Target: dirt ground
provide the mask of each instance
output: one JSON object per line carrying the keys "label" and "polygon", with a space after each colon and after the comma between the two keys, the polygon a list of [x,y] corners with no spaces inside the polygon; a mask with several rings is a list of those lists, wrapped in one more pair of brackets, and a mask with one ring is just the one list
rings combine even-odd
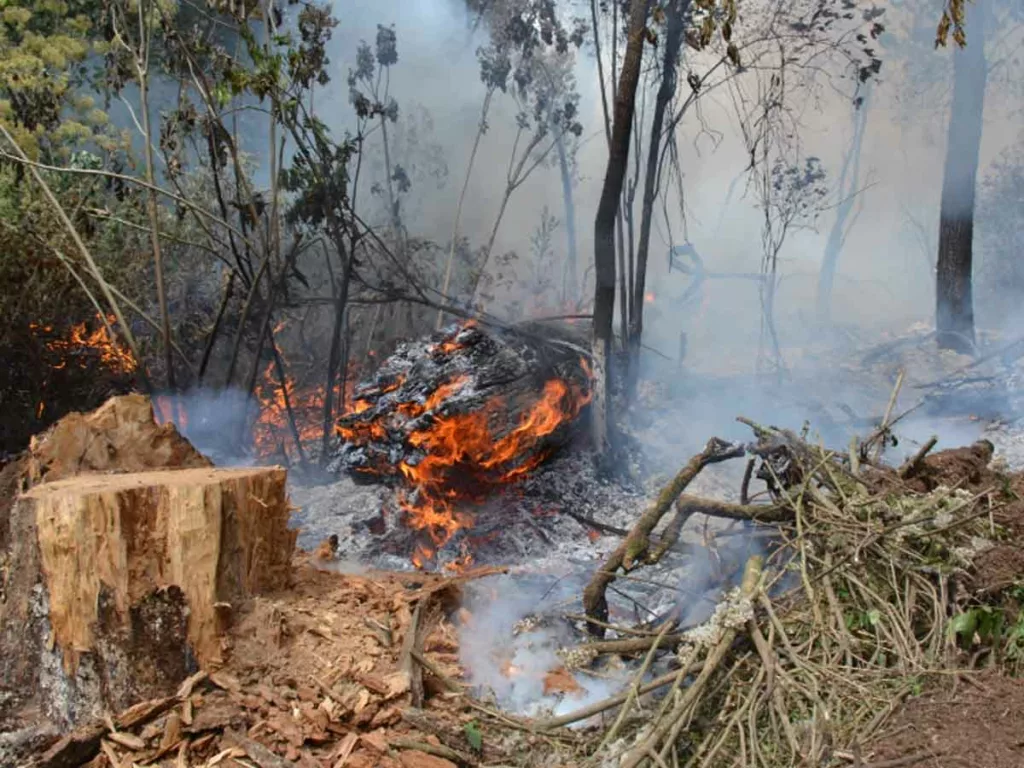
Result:
{"label": "dirt ground", "polygon": [[865,766],[916,766],[920,768],[1017,768],[1024,765],[1024,679],[1009,678],[994,672],[959,675],[953,683],[910,701],[891,721],[885,733],[864,757]]}
{"label": "dirt ground", "polygon": [[[1024,766],[1024,679],[1010,677],[995,670],[959,673],[908,702],[898,711],[876,743],[863,756],[866,766],[917,766],[921,768],[1014,768]],[[952,487],[958,484],[976,493],[991,488],[998,490],[999,503],[992,508],[991,520],[1008,534],[1005,540],[980,555],[967,584],[970,596],[984,602],[995,601],[1011,615],[1021,611],[1021,605],[1005,591],[1024,582],[1024,473],[1005,478],[986,466],[989,457],[982,443],[929,457],[915,483],[922,491],[941,485]]]}

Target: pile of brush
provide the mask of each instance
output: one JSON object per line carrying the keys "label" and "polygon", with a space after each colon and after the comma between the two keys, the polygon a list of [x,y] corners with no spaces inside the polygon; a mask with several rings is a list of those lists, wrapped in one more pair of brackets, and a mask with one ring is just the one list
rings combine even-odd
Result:
{"label": "pile of brush", "polygon": [[[957,647],[974,644],[975,658],[1001,659],[1005,638],[996,631],[984,633],[981,650],[975,624],[980,612],[964,585],[973,569],[1006,533],[998,523],[1009,502],[1008,481],[988,468],[993,446],[985,442],[928,457],[933,440],[901,467],[885,466],[879,458],[887,433],[882,427],[866,442],[839,453],[808,442],[806,436],[740,419],[751,427],[756,439],[749,444],[730,444],[715,438],[683,468],[594,575],[582,598],[593,640],[575,650],[581,665],[593,665],[601,655],[618,654],[643,659],[632,686],[607,701],[532,725],[551,734],[572,723],[593,725],[584,749],[595,766],[721,766],[838,765],[870,758],[870,744],[901,701],[966,658]],[[774,544],[749,556],[738,584],[705,623],[684,629],[674,615],[628,628],[609,625],[606,592],[617,579],[643,581],[634,574],[676,548],[683,524],[695,513],[727,518],[772,531]],[[682,491],[706,465],[745,456],[749,458],[738,505],[689,496]],[[649,671],[665,663],[667,653],[671,670],[652,679]],[[609,628],[618,630],[619,640],[602,639]],[[595,725],[594,717],[604,712],[611,716]],[[757,480],[764,489],[750,492]]]}
{"label": "pile of brush", "polygon": [[429,338],[403,344],[379,367],[372,380],[357,385],[351,409],[339,421],[336,429],[342,441],[332,468],[370,479],[403,475],[415,482],[429,478],[410,477],[423,462],[469,465],[470,474],[495,474],[495,479],[562,445],[570,436],[571,428],[590,398],[590,374],[585,357],[586,349],[562,329],[533,327],[495,328],[469,322],[452,327]]}

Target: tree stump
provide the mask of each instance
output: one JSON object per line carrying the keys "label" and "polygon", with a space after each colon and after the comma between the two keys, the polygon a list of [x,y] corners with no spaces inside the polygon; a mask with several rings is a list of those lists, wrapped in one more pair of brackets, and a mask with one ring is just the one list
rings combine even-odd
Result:
{"label": "tree stump", "polygon": [[224,635],[233,609],[253,594],[287,586],[296,533],[287,529],[289,510],[285,491],[286,471],[280,468],[194,468],[121,474],[88,474],[38,485],[19,497],[11,511],[6,573],[0,584],[0,688],[36,692],[36,703],[53,722],[65,728],[149,698],[168,695],[196,668],[215,667],[225,659]]}

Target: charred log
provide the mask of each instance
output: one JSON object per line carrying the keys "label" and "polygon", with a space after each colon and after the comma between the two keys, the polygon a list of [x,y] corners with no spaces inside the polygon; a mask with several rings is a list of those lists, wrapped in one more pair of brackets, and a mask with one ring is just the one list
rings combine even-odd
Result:
{"label": "charred log", "polygon": [[336,428],[342,442],[332,469],[347,471],[362,481],[395,481],[408,487],[400,496],[400,504],[410,515],[410,526],[428,530],[435,546],[444,543],[456,529],[467,526],[459,501],[479,502],[495,487],[517,480],[541,463],[572,438],[578,417],[591,399],[591,378],[585,348],[570,330],[526,326],[499,330],[468,323],[419,341],[403,344],[385,361],[372,379],[356,387],[350,412],[340,419]]}

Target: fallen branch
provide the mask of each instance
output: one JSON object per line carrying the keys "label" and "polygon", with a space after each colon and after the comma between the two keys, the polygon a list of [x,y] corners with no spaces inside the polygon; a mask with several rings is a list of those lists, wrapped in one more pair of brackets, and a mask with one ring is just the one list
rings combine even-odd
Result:
{"label": "fallen branch", "polygon": [[[621,763],[622,768],[637,768],[653,754],[668,753],[663,745],[670,747],[706,689],[711,678],[730,650],[738,634],[738,627],[728,627],[723,631],[709,651],[703,667],[697,678],[682,694],[669,712],[653,722],[647,735],[631,750],[624,757]],[[747,561],[740,589],[741,598],[749,600],[753,597],[761,578],[763,559],[759,556],[754,556]],[[677,689],[681,684],[685,675],[682,671],[677,674]]]}
{"label": "fallen branch", "polygon": [[[662,490],[654,504],[643,514],[624,541],[610,555],[594,575],[584,591],[583,604],[586,615],[604,622],[608,620],[607,588],[615,579],[615,574],[620,568],[627,572],[639,564],[640,559],[647,555],[652,532],[679,496],[692,481],[706,466],[741,456],[745,453],[745,446],[729,443],[718,438],[712,438],[701,453],[697,454],[682,468],[669,485]],[[594,636],[603,637],[604,629],[598,625],[588,623],[588,629]]]}
{"label": "fallen branch", "polygon": [[[587,719],[591,717],[614,708],[624,703],[632,695],[631,691],[625,691],[596,703],[563,715],[535,722],[535,727],[539,730],[550,730]],[[665,674],[639,687],[636,692],[637,695],[643,695],[675,682],[684,670],[680,670]],[[699,673],[703,668],[703,662],[697,662],[686,667],[685,675]]]}
{"label": "fallen branch", "polygon": [[916,453],[899,468],[898,473],[900,478],[905,479],[915,473],[928,453],[934,448],[938,441],[937,436],[932,436]]}

